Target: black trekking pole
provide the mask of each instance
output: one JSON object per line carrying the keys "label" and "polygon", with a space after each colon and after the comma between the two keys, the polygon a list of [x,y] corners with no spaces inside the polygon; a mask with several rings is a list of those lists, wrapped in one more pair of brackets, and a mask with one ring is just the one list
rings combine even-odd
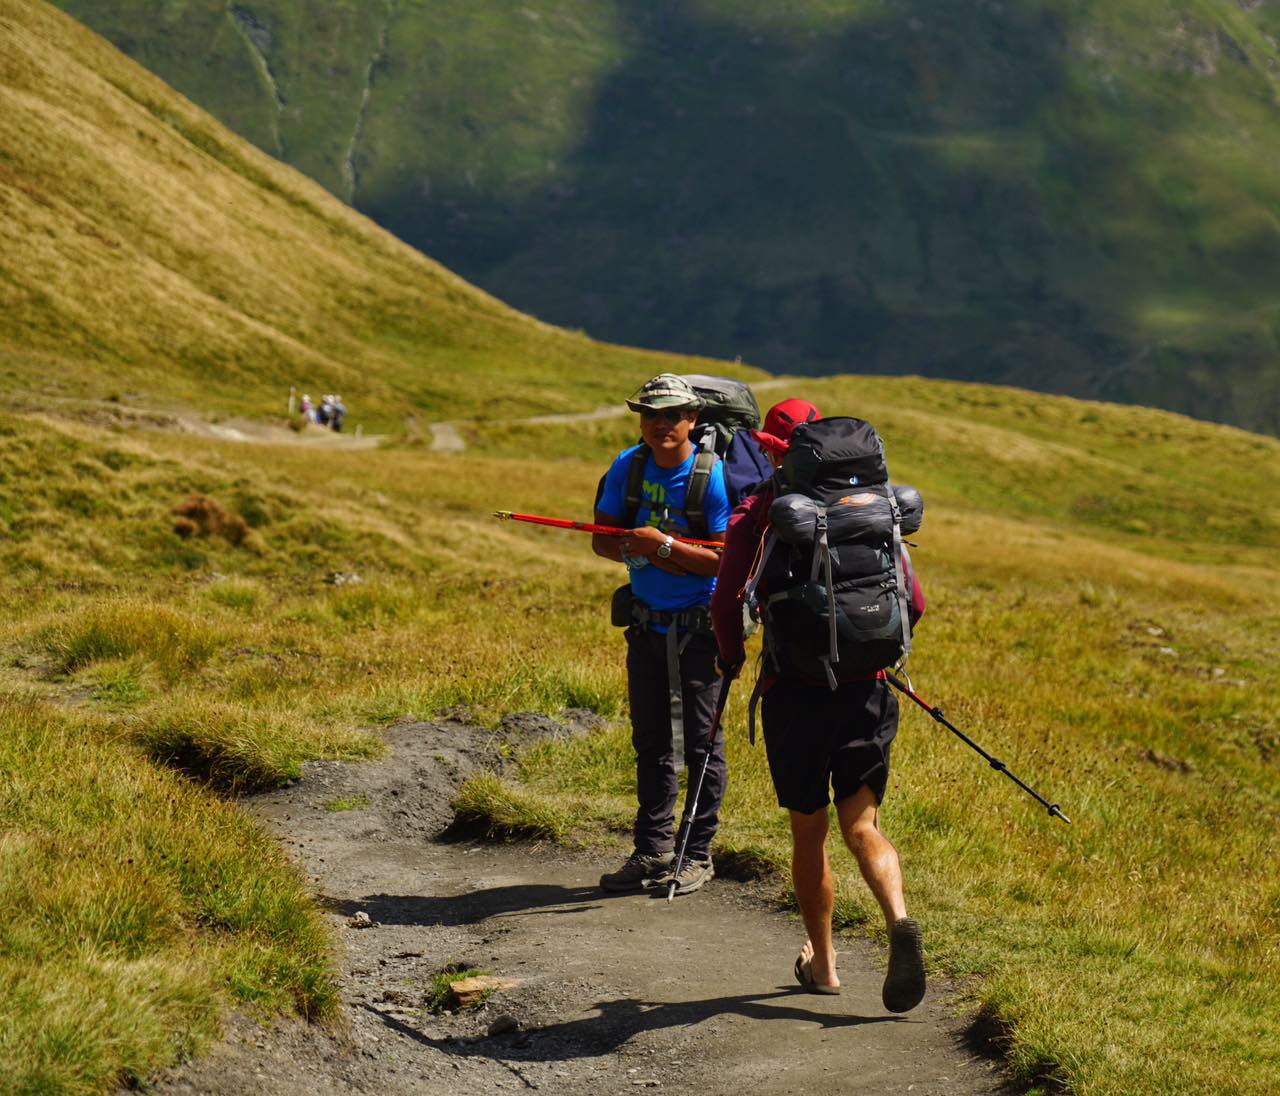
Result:
{"label": "black trekking pole", "polygon": [[884,670],[886,680],[895,688],[907,696],[927,712],[935,720],[951,731],[981,756],[993,769],[1005,775],[1047,809],[1050,816],[1059,818],[1071,825],[1071,820],[1061,811],[1058,804],[1049,802],[1010,771],[1004,763],[991,755],[946,719],[941,708],[929,704],[919,696],[909,684],[905,683],[890,671]]}
{"label": "black trekking pole", "polygon": [[674,865],[672,878],[668,888],[667,901],[669,905],[673,900],[678,883],[678,878],[685,858],[693,821],[721,720],[729,694],[732,677],[723,677],[703,758],[691,798],[687,795],[682,821],[678,855]]}

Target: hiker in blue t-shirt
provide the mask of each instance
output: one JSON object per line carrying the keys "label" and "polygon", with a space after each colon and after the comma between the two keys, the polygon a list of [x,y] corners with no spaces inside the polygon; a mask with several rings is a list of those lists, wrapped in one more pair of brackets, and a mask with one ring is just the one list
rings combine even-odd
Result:
{"label": "hiker in blue t-shirt", "polygon": [[[593,536],[595,553],[628,566],[630,593],[627,666],[633,745],[636,751],[638,808],[634,830],[634,851],[620,870],[602,875],[600,885],[607,890],[630,890],[671,883],[679,765],[686,764],[692,772],[709,737],[717,692],[716,653],[708,609],[720,558],[715,550],[676,540],[675,536],[722,541],[731,509],[721,464],[713,455],[696,453],[689,436],[702,402],[684,378],[664,373],[646,383],[627,404],[639,414],[643,443],[620,453],[606,474],[597,506],[596,522],[630,529],[625,537]],[[710,852],[726,781],[723,737],[717,736],[690,834],[687,857],[676,883],[676,894],[686,894],[701,887],[713,874]]]}

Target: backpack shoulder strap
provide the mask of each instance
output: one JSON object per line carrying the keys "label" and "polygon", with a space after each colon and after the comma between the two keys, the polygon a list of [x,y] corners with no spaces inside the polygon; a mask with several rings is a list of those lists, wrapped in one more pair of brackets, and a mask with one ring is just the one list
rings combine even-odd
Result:
{"label": "backpack shoulder strap", "polygon": [[707,535],[705,504],[712,469],[719,459],[713,451],[698,450],[689,478],[683,511],[692,536],[700,539]]}
{"label": "backpack shoulder strap", "polygon": [[643,499],[643,485],[645,471],[650,453],[649,447],[642,443],[633,453],[628,469],[624,497],[624,522],[626,528],[634,528]]}

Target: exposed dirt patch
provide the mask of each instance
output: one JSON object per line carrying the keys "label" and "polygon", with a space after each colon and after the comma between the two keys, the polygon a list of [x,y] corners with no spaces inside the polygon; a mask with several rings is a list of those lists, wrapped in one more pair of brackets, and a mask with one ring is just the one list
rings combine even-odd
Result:
{"label": "exposed dirt patch", "polygon": [[[753,888],[723,878],[669,906],[660,895],[606,895],[595,881],[620,855],[434,839],[452,822],[449,801],[459,781],[478,767],[502,767],[502,743],[517,745],[539,735],[588,733],[590,714],[567,725],[527,713],[509,717],[495,734],[452,720],[395,726],[388,731],[389,756],[375,763],[311,762],[295,786],[248,801],[248,806],[292,848],[324,897],[338,938],[342,1022],[333,1031],[287,1021],[265,1027],[239,1016],[212,1053],[158,1080],[157,1091],[174,1094],[459,1093],[528,1089],[595,1096],[659,1087],[701,1093],[903,1092],[973,1094],[1006,1091],[992,1062],[966,1048],[943,989],[935,986],[923,1006],[903,1018],[886,1013],[878,1000],[882,974],[874,948],[852,939],[842,943],[842,997],[805,996],[791,979],[791,965],[804,934],[795,921],[770,909]],[[449,966],[487,971],[519,982],[475,1010],[431,1012],[432,976]]]}

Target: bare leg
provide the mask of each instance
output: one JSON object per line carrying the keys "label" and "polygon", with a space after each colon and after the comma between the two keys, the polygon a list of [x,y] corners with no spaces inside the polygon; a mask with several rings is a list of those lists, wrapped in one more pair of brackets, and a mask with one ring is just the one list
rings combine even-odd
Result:
{"label": "bare leg", "polygon": [[857,861],[863,877],[881,908],[888,929],[897,921],[907,916],[900,862],[896,849],[878,828],[878,809],[874,794],[868,786],[864,785],[854,795],[837,802],[837,811],[842,835],[847,846]]}
{"label": "bare leg", "polygon": [[793,883],[808,937],[800,955],[802,962],[812,957],[812,972],[815,982],[821,985],[840,985],[835,973],[835,953],[833,948],[831,923],[834,898],[832,877],[827,857],[825,843],[828,830],[828,811],[824,808],[811,814],[789,811],[793,841]]}

